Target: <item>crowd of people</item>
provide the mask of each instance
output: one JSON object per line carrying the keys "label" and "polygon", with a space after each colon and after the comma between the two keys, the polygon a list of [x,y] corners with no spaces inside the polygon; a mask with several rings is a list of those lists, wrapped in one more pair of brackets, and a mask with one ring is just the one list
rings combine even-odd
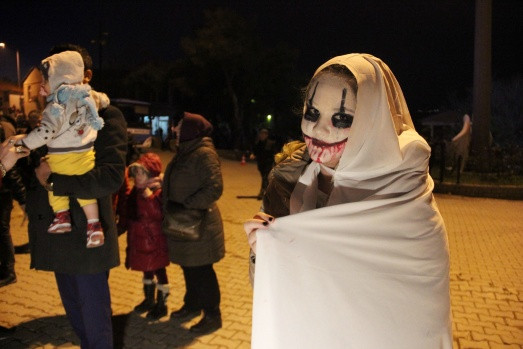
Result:
{"label": "crowd of people", "polygon": [[[301,123],[304,140],[287,143],[279,154],[266,128],[260,130],[252,151],[262,179],[259,195],[262,209],[244,224],[250,250],[250,276],[254,288],[252,348],[347,348],[452,348],[450,317],[448,248],[444,224],[432,196],[433,183],[428,173],[429,146],[416,132],[399,84],[385,62],[368,54],[350,54],[333,58],[319,67],[307,86]],[[15,283],[14,248],[8,231],[13,198],[28,214],[28,233],[32,268],[53,272],[66,315],[83,348],[113,348],[111,299],[108,281],[110,270],[120,265],[118,235],[127,234],[125,267],[142,273],[143,300],[132,310],[154,321],[169,314],[167,301],[171,290],[166,269],[172,263],[182,268],[186,288],[182,307],[170,312],[171,321],[186,322],[200,316],[200,320],[188,330],[196,335],[212,333],[222,327],[220,285],[213,265],[225,257],[224,227],[217,203],[224,189],[219,157],[212,141],[213,125],[204,117],[178,108],[169,119],[173,156],[164,171],[158,154],[148,151],[129,161],[126,123],[121,111],[111,105],[108,96],[91,88],[92,62],[88,52],[80,46],[69,44],[54,46],[42,63],[42,92],[48,104],[20,136],[0,123],[0,196],[1,200],[0,263],[0,287]],[[166,227],[167,216],[185,217],[179,221]]]}

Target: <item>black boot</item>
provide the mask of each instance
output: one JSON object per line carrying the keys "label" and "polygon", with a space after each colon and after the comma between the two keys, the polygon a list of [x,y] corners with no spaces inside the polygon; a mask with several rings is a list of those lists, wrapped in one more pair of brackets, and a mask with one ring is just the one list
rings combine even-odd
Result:
{"label": "black boot", "polygon": [[193,333],[200,335],[208,334],[214,332],[222,327],[222,322],[221,315],[219,311],[208,311],[204,310],[204,315],[202,319],[196,324],[188,329]]}
{"label": "black boot", "polygon": [[166,302],[169,295],[168,286],[166,287],[161,287],[165,289],[160,289],[160,286],[165,286],[163,285],[159,285],[157,293],[157,299],[156,303],[152,309],[147,313],[146,317],[149,319],[157,320],[166,315],[167,315],[167,307]]}
{"label": "black boot", "polygon": [[172,312],[170,318],[177,321],[182,322],[184,322],[192,319],[200,315],[201,314],[201,310],[191,309],[184,305],[183,307],[178,310]]}
{"label": "black boot", "polygon": [[4,275],[6,276],[2,276],[0,280],[0,287],[3,287],[16,282],[17,281],[16,274],[13,272],[9,272]]}
{"label": "black boot", "polygon": [[153,283],[147,284],[144,283],[144,286],[143,286],[145,298],[141,303],[134,308],[135,313],[136,312],[143,313],[143,312],[150,311],[155,305],[155,293],[156,285],[153,281]]}

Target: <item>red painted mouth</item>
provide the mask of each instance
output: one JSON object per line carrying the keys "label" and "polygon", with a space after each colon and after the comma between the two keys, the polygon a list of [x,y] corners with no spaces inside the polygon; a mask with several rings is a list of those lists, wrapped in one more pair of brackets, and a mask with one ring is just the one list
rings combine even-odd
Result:
{"label": "red painted mouth", "polygon": [[311,137],[305,134],[303,134],[304,138],[310,140],[314,146],[323,147],[331,147],[339,145],[345,143],[349,139],[345,139],[341,141],[333,143],[328,143]]}

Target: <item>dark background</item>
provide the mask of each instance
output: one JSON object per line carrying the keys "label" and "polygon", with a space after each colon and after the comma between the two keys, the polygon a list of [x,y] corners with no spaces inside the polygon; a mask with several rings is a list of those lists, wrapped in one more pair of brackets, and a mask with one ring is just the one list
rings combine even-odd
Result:
{"label": "dark background", "polygon": [[[320,64],[336,55],[354,52],[366,52],[382,58],[391,68],[400,82],[411,110],[437,108],[451,94],[465,94],[472,87],[474,31],[474,0],[420,0],[312,1],[158,1],[153,0],[123,1],[80,0],[72,1],[19,1],[3,0],[0,5],[0,42],[5,42],[9,49],[0,51],[0,76],[16,82],[15,49],[20,51],[22,80],[31,67],[47,56],[49,49],[57,43],[73,42],[89,48],[97,68],[99,61],[99,46],[96,42],[102,32],[108,33],[102,56],[104,68],[118,67],[131,69],[148,60],[173,60],[181,57],[180,38],[192,35],[196,29],[202,26],[204,9],[219,6],[233,9],[253,24],[265,44],[269,46],[282,43],[299,51],[296,68],[308,78]],[[511,77],[522,73],[521,35],[522,27],[523,1],[495,0],[493,4],[492,61],[494,78]]]}

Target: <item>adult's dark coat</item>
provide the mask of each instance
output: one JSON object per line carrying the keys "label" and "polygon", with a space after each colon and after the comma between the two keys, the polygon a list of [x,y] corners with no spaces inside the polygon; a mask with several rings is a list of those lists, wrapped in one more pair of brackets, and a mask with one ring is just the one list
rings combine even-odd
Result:
{"label": "adult's dark coat", "polygon": [[96,157],[94,169],[82,175],[71,176],[52,174],[54,193],[75,198],[97,198],[101,223],[103,227],[105,236],[105,244],[101,247],[86,249],[86,228],[87,224],[84,212],[79,206],[76,200],[71,200],[70,206],[72,223],[72,232],[64,234],[47,234],[47,229],[54,216],[48,201],[48,193],[41,185],[27,191],[27,211],[29,218],[29,223],[28,227],[31,253],[31,267],[40,270],[77,274],[84,273],[99,273],[120,265],[119,253],[114,211],[112,207],[111,194],[118,191],[123,181],[127,148],[126,122],[121,112],[113,106],[109,106],[99,111],[100,116],[104,119],[105,125],[98,133],[94,146]]}
{"label": "adult's dark coat", "polygon": [[217,262],[223,258],[225,253],[224,234],[221,216],[216,203],[223,191],[223,183],[219,159],[211,138],[203,137],[180,143],[179,149],[167,167],[164,178],[164,199],[183,204],[186,208],[206,209],[207,213],[202,224],[203,225],[201,240],[188,242],[174,240],[168,237],[169,257],[172,263],[187,267],[208,265]]}

